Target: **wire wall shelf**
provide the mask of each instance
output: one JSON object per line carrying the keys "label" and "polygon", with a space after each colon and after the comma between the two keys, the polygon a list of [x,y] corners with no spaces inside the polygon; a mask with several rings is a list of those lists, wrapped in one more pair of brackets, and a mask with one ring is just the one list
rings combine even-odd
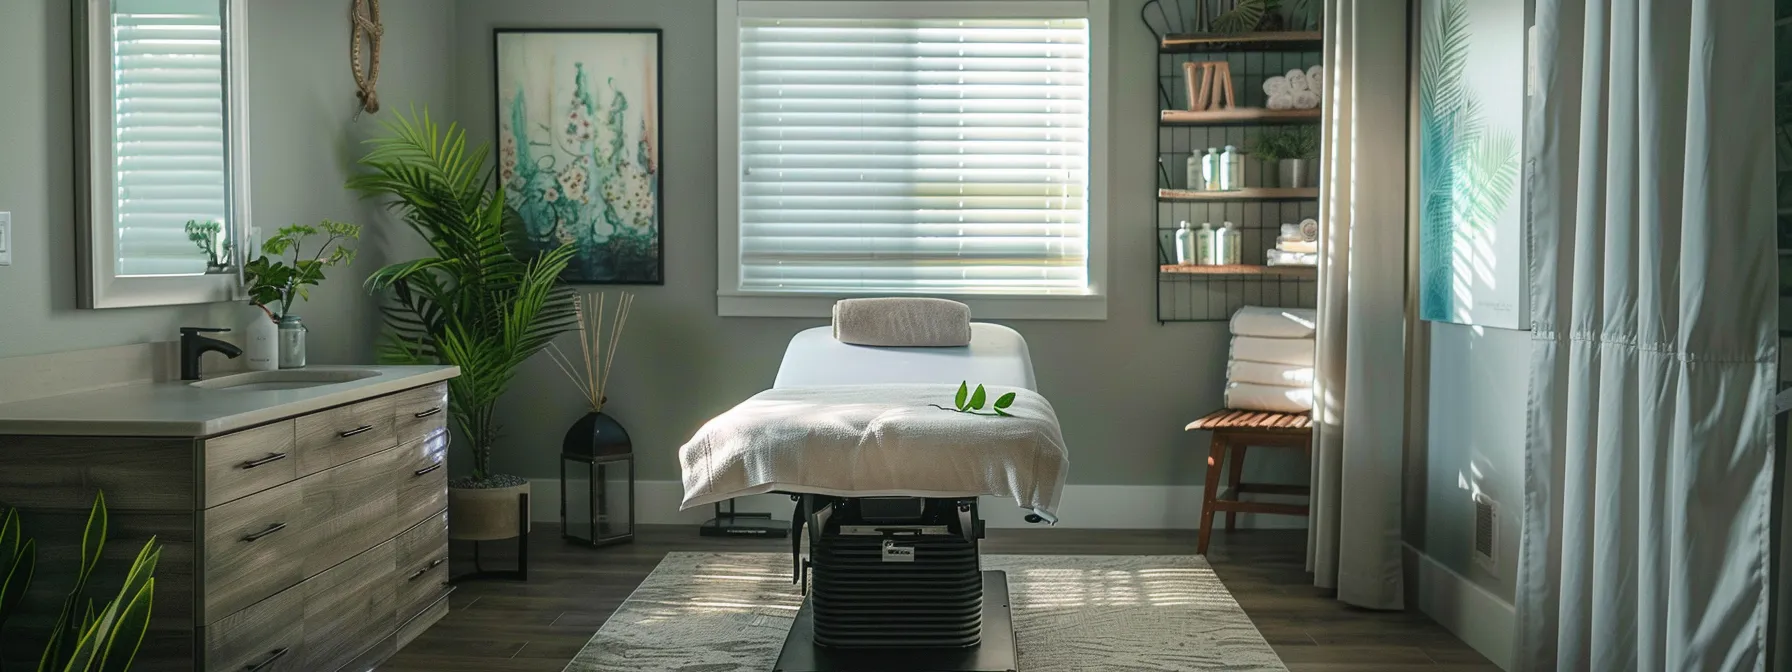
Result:
{"label": "wire wall shelf", "polygon": [[[1212,14],[1233,8],[1226,0],[1149,0],[1140,15],[1159,42],[1156,95],[1160,115],[1157,146],[1156,287],[1158,322],[1222,322],[1243,306],[1314,307],[1317,301],[1317,270],[1312,267],[1266,265],[1267,251],[1275,246],[1282,225],[1318,217],[1318,188],[1279,188],[1275,168],[1246,155],[1243,188],[1230,191],[1205,191],[1189,181],[1188,160],[1206,149],[1233,146],[1246,152],[1269,127],[1319,124],[1320,110],[1270,110],[1263,86],[1264,79],[1321,64],[1322,34],[1309,29],[1220,34],[1197,18],[1202,10]],[[1174,236],[1181,221],[1197,229],[1206,222],[1216,231],[1227,221],[1239,229],[1241,242],[1240,264],[1221,266],[1178,265]],[[1184,64],[1224,60],[1233,79],[1234,107],[1199,111],[1189,110]]]}

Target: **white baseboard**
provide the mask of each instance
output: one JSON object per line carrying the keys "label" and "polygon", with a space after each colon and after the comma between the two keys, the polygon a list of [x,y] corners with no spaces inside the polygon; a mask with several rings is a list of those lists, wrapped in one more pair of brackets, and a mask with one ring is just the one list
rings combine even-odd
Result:
{"label": "white baseboard", "polygon": [[1418,608],[1503,670],[1513,670],[1516,641],[1516,612],[1513,605],[1407,544],[1409,559],[1416,559]]}
{"label": "white baseboard", "polygon": [[[1198,529],[1202,486],[1124,486],[1067,485],[1058,511],[1060,528],[1083,529]],[[671,481],[637,481],[637,524],[699,524],[712,517],[712,507],[706,506],[682,512],[677,509],[683,495],[682,483]],[[532,479],[532,519],[539,522],[559,522],[560,486],[555,479]],[[1025,512],[1011,503],[985,497],[980,510],[989,527],[1000,528],[1042,527],[1024,522]],[[788,520],[794,507],[789,497],[781,495],[758,495],[737,499],[738,510],[745,512],[771,512],[776,519]],[[1262,529],[1304,529],[1308,523],[1304,517],[1260,514],[1238,514],[1239,527]],[[568,503],[576,512],[586,506],[583,493],[589,492],[586,480],[568,481],[575,498]],[[1304,502],[1304,498],[1264,496],[1261,501]]]}

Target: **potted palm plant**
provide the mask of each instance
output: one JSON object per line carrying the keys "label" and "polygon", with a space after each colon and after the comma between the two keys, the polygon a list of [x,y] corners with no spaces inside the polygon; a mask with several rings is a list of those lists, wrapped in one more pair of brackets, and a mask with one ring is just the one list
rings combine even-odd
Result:
{"label": "potted palm plant", "polygon": [[570,244],[524,259],[519,221],[495,183],[485,144],[468,150],[464,131],[451,123],[444,131],[424,113],[395,117],[384,124],[387,134],[367,141],[372,149],[358,162],[367,170],[349,180],[349,187],[371,197],[384,198],[405,223],[428,243],[435,256],[390,265],[374,273],[366,282],[370,291],[384,295],[387,337],[380,347],[380,359],[385,363],[446,364],[458,366],[461,374],[448,382],[451,428],[471,445],[472,473],[450,481],[449,501],[450,538],[480,541],[512,538],[524,533],[518,495],[529,492],[527,480],[493,471],[492,454],[500,434],[494,408],[522,363],[549,345],[555,336],[577,327],[572,290],[558,280],[574,252]]}

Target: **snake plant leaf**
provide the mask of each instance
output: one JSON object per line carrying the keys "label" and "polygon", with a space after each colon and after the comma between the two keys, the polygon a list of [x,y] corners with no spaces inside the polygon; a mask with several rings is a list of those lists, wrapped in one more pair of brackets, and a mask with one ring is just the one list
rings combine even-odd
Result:
{"label": "snake plant leaf", "polygon": [[102,656],[97,666],[89,668],[101,672],[128,672],[146,634],[153,603],[155,580],[151,577],[142,586],[118,615],[103,646],[99,651]]}
{"label": "snake plant leaf", "polygon": [[82,542],[81,563],[77,583],[84,586],[99,562],[104,548],[108,525],[108,513],[103,492],[96,492],[95,499],[91,509]]}
{"label": "snake plant leaf", "polygon": [[1008,408],[1012,405],[1016,398],[1017,393],[1013,392],[1008,392],[999,397],[994,403],[993,408],[998,411]]}
{"label": "snake plant leaf", "polygon": [[0,569],[5,570],[0,575],[0,627],[4,625],[16,608],[33,579],[35,564],[35,540],[27,539],[18,547],[16,552],[10,560],[0,555]]}
{"label": "snake plant leaf", "polygon": [[957,391],[955,398],[955,405],[960,411],[968,409],[967,401],[969,392],[968,381],[962,381],[960,386]]}
{"label": "snake plant leaf", "polygon": [[972,395],[969,403],[972,410],[981,410],[984,406],[986,399],[986,391],[983,385],[979,384],[975,389]]}

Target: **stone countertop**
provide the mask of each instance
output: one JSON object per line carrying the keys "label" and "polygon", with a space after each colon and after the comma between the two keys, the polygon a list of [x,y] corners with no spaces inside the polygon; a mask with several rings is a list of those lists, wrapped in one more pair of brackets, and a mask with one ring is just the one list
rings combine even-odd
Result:
{"label": "stone countertop", "polygon": [[378,371],[378,375],[363,379],[296,389],[258,390],[207,389],[191,386],[188,381],[140,383],[0,404],[0,435],[117,436],[154,437],[203,437],[223,434],[261,424],[435,383],[459,376],[459,367],[449,366],[311,366],[305,370],[332,370],[349,369]]}

